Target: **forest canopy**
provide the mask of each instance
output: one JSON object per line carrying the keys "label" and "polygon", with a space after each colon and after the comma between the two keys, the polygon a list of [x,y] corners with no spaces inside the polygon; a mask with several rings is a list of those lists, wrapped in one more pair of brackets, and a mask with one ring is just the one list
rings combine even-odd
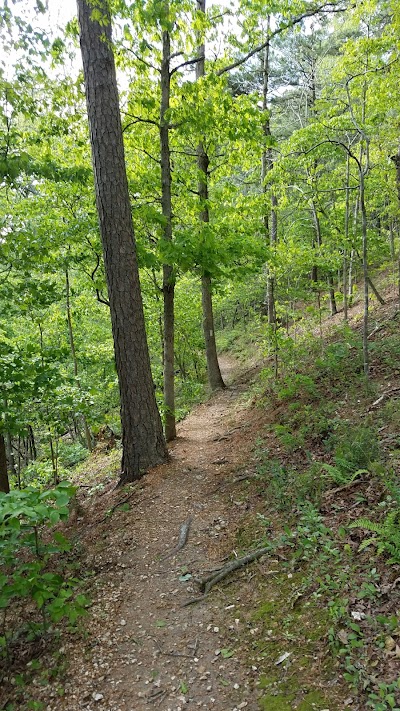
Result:
{"label": "forest canopy", "polygon": [[[368,302],[376,288],[368,270],[398,257],[400,177],[398,63],[399,9],[395,3],[373,2],[366,4],[292,2],[267,5],[253,1],[206,5],[205,1],[144,1],[98,3],[89,8],[92,25],[114,27],[111,51],[116,61],[126,172],[155,395],[163,418],[167,440],[175,436],[175,423],[201,394],[207,375],[210,388],[224,387],[218,364],[215,333],[254,313],[263,320],[266,339],[275,353],[298,303],[347,314],[359,273],[364,276],[364,373],[368,377]],[[105,425],[119,438],[119,393],[110,322],[110,305],[94,193],[83,74],[80,68],[77,19],[72,19],[62,31],[49,27],[45,3],[33,3],[29,11],[19,2],[1,7],[1,39],[5,51],[0,70],[0,262],[0,374],[2,390],[1,441],[12,482],[44,481],[51,475],[56,483],[71,462],[87,455]]]}

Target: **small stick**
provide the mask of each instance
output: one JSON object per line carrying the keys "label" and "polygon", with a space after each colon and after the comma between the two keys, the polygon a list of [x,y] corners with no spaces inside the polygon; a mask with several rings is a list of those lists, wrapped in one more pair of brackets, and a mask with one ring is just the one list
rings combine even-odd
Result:
{"label": "small stick", "polygon": [[[98,523],[101,523],[108,519],[107,518],[111,516],[114,511],[120,506],[132,499],[135,494],[137,493],[137,489],[135,487],[135,490],[126,497],[122,499],[115,504],[112,508],[108,510],[105,517],[101,519]],[[137,502],[135,503],[139,503],[141,502]]]}

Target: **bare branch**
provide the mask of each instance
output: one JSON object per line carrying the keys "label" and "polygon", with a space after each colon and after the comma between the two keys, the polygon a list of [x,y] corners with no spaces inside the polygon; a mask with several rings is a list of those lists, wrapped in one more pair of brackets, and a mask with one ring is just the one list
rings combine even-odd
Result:
{"label": "bare branch", "polygon": [[104,304],[109,307],[110,306],[110,302],[102,296],[102,293],[98,290],[100,289],[96,289],[96,293],[97,299],[100,303]]}
{"label": "bare branch", "polygon": [[160,73],[161,69],[157,67],[152,64],[139,55],[136,51],[131,48],[127,47],[124,46],[124,49],[134,55],[135,59],[149,68],[156,72]]}
{"label": "bare branch", "polygon": [[313,8],[292,19],[268,34],[268,38],[264,42],[257,46],[242,57],[216,72],[217,76],[219,76],[240,66],[253,56],[263,50],[269,43],[271,39],[298,24],[308,17],[312,17],[320,13],[336,13],[343,12],[349,8],[347,6],[338,8],[334,3],[323,3],[325,4]]}
{"label": "bare branch", "polygon": [[142,117],[126,113],[126,117],[134,119],[130,122],[123,128],[123,131],[138,123],[144,123],[156,126],[159,130],[159,123],[156,121],[151,119],[147,119]]}
{"label": "bare branch", "polygon": [[160,166],[161,160],[155,157],[149,152],[145,149],[141,147],[135,146],[133,146],[133,149],[140,152],[144,153],[146,155],[153,161]]}
{"label": "bare branch", "polygon": [[170,73],[170,77],[180,69],[186,66],[194,65],[197,64],[200,60],[201,59],[197,57],[186,61],[182,63],[171,69]]}

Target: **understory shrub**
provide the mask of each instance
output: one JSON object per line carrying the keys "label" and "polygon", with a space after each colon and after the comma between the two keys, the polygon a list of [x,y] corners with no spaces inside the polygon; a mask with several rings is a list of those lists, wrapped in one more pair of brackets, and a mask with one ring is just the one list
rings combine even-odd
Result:
{"label": "understory shrub", "polygon": [[[56,565],[60,556],[71,549],[71,545],[60,531],[55,530],[45,536],[45,530],[67,519],[69,514],[68,505],[77,490],[67,482],[62,482],[51,490],[42,491],[29,487],[23,491],[14,490],[7,494],[0,493],[0,608],[2,612],[2,626],[0,630],[0,656],[5,654],[9,658],[12,641],[24,633],[31,639],[50,630],[51,623],[56,623],[65,617],[71,625],[84,613],[88,601],[85,596],[76,592],[79,583],[77,579],[64,575],[60,565]],[[20,615],[8,613],[17,606]]]}

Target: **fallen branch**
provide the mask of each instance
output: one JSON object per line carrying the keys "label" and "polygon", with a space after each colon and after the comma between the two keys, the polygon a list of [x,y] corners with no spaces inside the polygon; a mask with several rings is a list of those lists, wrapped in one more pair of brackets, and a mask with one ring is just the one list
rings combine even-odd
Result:
{"label": "fallen branch", "polygon": [[368,336],[368,339],[372,338],[376,333],[380,331],[388,325],[390,321],[391,321],[398,318],[399,312],[400,311],[396,311],[393,315],[386,319],[380,324],[377,325]]}
{"label": "fallen branch", "polygon": [[375,408],[382,404],[386,399],[390,397],[394,394],[400,392],[400,387],[396,387],[389,390],[384,393],[369,407],[369,411],[370,411]]}
{"label": "fallen branch", "polygon": [[385,302],[384,298],[380,295],[370,277],[368,277],[367,280],[369,285],[375,296],[381,305],[383,305],[386,303]]}
{"label": "fallen branch", "polygon": [[327,490],[322,496],[329,497],[333,496],[344,491],[346,491],[357,486],[361,484],[366,480],[364,478],[358,477],[352,481],[334,489]]}
{"label": "fallen branch", "polygon": [[375,327],[369,334],[367,338],[369,340],[377,333],[383,329],[385,327],[386,323],[386,322]]}
{"label": "fallen branch", "polygon": [[187,520],[182,524],[180,531],[178,542],[172,551],[161,558],[161,562],[177,554],[186,544],[188,539],[190,528],[193,518],[192,516],[189,516]]}
{"label": "fallen branch", "polygon": [[271,553],[271,546],[267,546],[256,550],[248,554],[229,563],[214,575],[214,573],[202,579],[196,581],[200,589],[204,594],[205,597],[214,586],[233,572],[238,569],[242,568],[264,556]]}

